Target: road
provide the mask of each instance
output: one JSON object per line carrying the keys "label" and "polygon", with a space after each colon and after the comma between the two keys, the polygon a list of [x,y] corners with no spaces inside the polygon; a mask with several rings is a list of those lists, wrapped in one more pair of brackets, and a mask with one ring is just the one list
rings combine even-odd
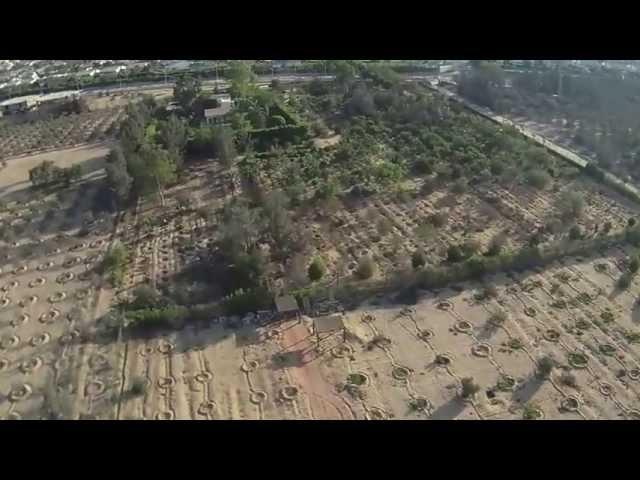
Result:
{"label": "road", "polygon": [[[92,87],[81,90],[81,94],[96,94],[101,92],[106,94],[126,92],[138,92],[147,90],[170,89],[176,84],[172,81],[166,82],[147,82],[125,85],[121,87],[116,86],[110,87]],[[333,75],[311,74],[285,74],[281,75],[268,75],[258,76],[256,84],[259,86],[264,85],[268,85],[274,79],[278,79],[282,84],[318,79],[324,81],[328,81],[334,79]],[[201,83],[203,87],[216,87],[214,86],[224,87],[228,86],[229,81],[223,80],[205,80]]]}

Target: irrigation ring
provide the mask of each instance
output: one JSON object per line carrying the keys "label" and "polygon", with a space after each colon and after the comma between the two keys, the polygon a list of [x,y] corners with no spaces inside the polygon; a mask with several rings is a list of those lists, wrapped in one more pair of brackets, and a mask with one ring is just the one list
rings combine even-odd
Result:
{"label": "irrigation ring", "polygon": [[553,329],[549,329],[543,334],[543,338],[548,341],[553,342],[555,343],[559,341],[560,335],[560,334],[557,330]]}
{"label": "irrigation ring", "polygon": [[24,374],[28,374],[32,373],[37,370],[43,365],[43,361],[41,357],[37,356],[21,363],[19,368]]}
{"label": "irrigation ring", "polygon": [[9,401],[14,402],[12,403],[18,402],[24,400],[30,396],[32,392],[31,386],[27,384],[23,384],[23,385],[16,387],[12,389],[8,396]]}
{"label": "irrigation ring", "polygon": [[472,346],[471,350],[472,354],[478,357],[486,357],[490,356],[492,350],[491,346],[485,343],[479,343],[481,344],[476,344]]}
{"label": "irrigation ring", "polygon": [[0,348],[4,350],[7,350],[16,347],[20,342],[20,338],[16,335],[11,335],[11,336],[3,338],[0,342]]}
{"label": "irrigation ring", "polygon": [[290,401],[294,400],[298,395],[299,391],[298,387],[292,385],[288,385],[283,387],[280,391],[280,395],[282,399]]}
{"label": "irrigation ring", "polygon": [[396,380],[405,381],[410,377],[412,372],[409,368],[401,366],[396,366],[392,371],[392,375]]}
{"label": "irrigation ring", "polygon": [[243,372],[248,373],[253,371],[258,368],[259,364],[257,361],[253,360],[253,361],[246,362],[242,364],[241,369]]}
{"label": "irrigation ring", "polygon": [[34,347],[40,346],[46,344],[50,341],[50,334],[46,332],[38,334],[37,334],[33,336],[30,340],[30,344]]}
{"label": "irrigation ring", "polygon": [[457,322],[454,327],[457,331],[461,333],[468,334],[472,331],[472,324],[468,322],[463,320],[458,322]]}
{"label": "irrigation ring", "polygon": [[266,392],[262,391],[252,391],[250,395],[250,402],[257,405],[260,404],[267,400],[267,396]]}
{"label": "irrigation ring", "polygon": [[561,408],[566,411],[573,412],[577,412],[581,404],[580,400],[576,397],[572,396],[568,396],[561,401]]}

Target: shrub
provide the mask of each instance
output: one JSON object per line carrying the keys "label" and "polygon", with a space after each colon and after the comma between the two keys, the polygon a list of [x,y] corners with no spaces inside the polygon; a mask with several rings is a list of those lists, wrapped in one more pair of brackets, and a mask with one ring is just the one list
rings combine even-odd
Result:
{"label": "shrub", "polygon": [[572,373],[567,371],[563,371],[563,373],[561,374],[559,379],[562,384],[569,387],[576,388],[577,386],[577,381],[576,376]]}
{"label": "shrub", "polygon": [[428,217],[428,222],[432,224],[434,227],[439,228],[443,227],[447,223],[448,217],[445,213],[442,212],[438,212]]}
{"label": "shrub", "polygon": [[392,231],[393,227],[393,225],[390,220],[384,217],[383,217],[378,220],[377,225],[377,230],[380,236],[384,236],[388,234]]}
{"label": "shrub", "polygon": [[549,174],[542,170],[536,169],[531,170],[527,173],[525,178],[526,182],[535,188],[539,189],[543,189],[548,186],[551,181]]}
{"label": "shrub", "polygon": [[426,260],[424,255],[422,251],[418,250],[416,250],[412,255],[412,265],[414,269],[417,269],[422,267],[426,264]]}
{"label": "shrub", "polygon": [[319,258],[315,258],[310,265],[308,271],[308,275],[309,279],[313,282],[320,280],[324,275],[326,271],[326,267],[323,261]]}
{"label": "shrub", "polygon": [[578,225],[573,225],[575,226],[572,226],[569,232],[569,239],[572,240],[578,240],[582,238],[583,237],[583,233],[581,229]]}
{"label": "shrub", "polygon": [[629,266],[628,267],[630,272],[632,273],[636,273],[640,267],[640,260],[637,256],[633,256],[629,262]]}
{"label": "shrub", "polygon": [[360,259],[355,273],[357,277],[363,280],[371,278],[375,272],[375,263],[371,257],[365,256]]}
{"label": "shrub", "polygon": [[414,165],[414,169],[415,173],[422,175],[429,175],[433,173],[433,168],[432,164],[428,159],[424,158],[420,158],[415,161]]}
{"label": "shrub", "polygon": [[555,359],[549,355],[545,355],[538,360],[538,371],[541,376],[545,378],[549,376],[553,369],[556,365]]}
{"label": "shrub", "polygon": [[448,247],[447,252],[447,261],[452,262],[459,262],[463,260],[465,258],[462,250],[459,246],[455,245],[452,245]]}
{"label": "shrub", "polygon": [[624,272],[619,278],[616,284],[618,288],[623,290],[629,287],[631,283],[632,278],[629,272]]}
{"label": "shrub", "polygon": [[263,287],[255,287],[257,288],[247,290],[239,289],[224,299],[222,304],[223,310],[226,315],[242,315],[247,313],[265,309],[271,304],[272,298],[267,289]]}
{"label": "shrub", "polygon": [[480,390],[480,386],[476,383],[472,377],[466,377],[461,379],[461,384],[462,388],[461,393],[462,398],[468,398],[472,397]]}
{"label": "shrub", "polygon": [[451,188],[451,192],[458,194],[462,194],[466,192],[467,190],[467,183],[466,181],[462,179],[458,179],[453,185]]}

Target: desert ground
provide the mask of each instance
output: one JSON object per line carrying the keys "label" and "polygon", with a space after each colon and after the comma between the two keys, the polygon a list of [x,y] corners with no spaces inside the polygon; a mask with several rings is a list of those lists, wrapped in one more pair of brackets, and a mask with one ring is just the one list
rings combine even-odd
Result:
{"label": "desert ground", "polygon": [[[103,319],[119,315],[118,302],[143,283],[162,289],[216,241],[218,225],[212,212],[243,190],[236,171],[223,169],[217,162],[203,161],[190,167],[180,185],[164,190],[163,204],[154,195],[123,214],[88,213],[109,143],[95,143],[85,146],[11,158],[0,172],[0,226],[16,230],[13,238],[0,241],[0,419],[256,419],[443,420],[466,419],[640,419],[640,314],[636,300],[640,294],[640,281],[636,275],[625,291],[615,285],[633,253],[630,248],[614,247],[590,256],[565,258],[545,268],[485,277],[483,282],[464,282],[437,290],[418,292],[416,304],[399,304],[390,293],[373,296],[363,303],[336,307],[343,315],[344,328],[318,337],[312,329],[314,308],[297,318],[277,320],[271,310],[241,317],[216,317],[139,337],[119,330],[115,336],[96,333]],[[362,255],[374,258],[378,272],[371,281],[383,281],[395,271],[409,267],[412,251],[423,248],[430,262],[441,262],[449,245],[472,239],[485,247],[498,232],[506,232],[509,247],[521,247],[546,221],[558,217],[558,200],[568,191],[584,194],[584,212],[577,223],[589,237],[607,220],[613,232],[622,230],[640,211],[639,207],[583,177],[558,180],[543,193],[523,184],[478,186],[455,195],[443,189],[421,192],[421,178],[412,178],[414,195],[401,198],[390,194],[362,199],[343,199],[330,216],[306,211],[295,219],[298,233],[306,239],[306,255],[327,258],[326,283],[339,292],[338,277],[351,278]],[[28,170],[45,159],[63,167],[82,162],[90,174],[68,192],[36,196],[28,187]],[[124,285],[114,290],[94,270],[107,250],[115,241],[126,245],[131,253]],[[447,214],[445,222],[429,240],[419,238],[415,230],[436,212]],[[557,363],[546,376],[540,373],[540,359],[550,355]],[[463,381],[471,377],[477,388],[475,395],[461,398]],[[288,265],[271,265],[274,285]],[[335,135],[319,146],[330,147],[341,139]],[[383,218],[389,228],[377,228]]]}

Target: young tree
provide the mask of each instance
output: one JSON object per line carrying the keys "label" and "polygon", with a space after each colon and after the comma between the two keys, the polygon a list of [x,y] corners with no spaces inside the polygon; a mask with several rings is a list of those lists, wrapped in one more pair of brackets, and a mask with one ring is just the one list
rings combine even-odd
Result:
{"label": "young tree", "polygon": [[557,363],[553,357],[549,355],[545,355],[538,360],[538,372],[543,378],[547,378],[551,374],[552,370],[556,367]]}
{"label": "young tree", "polygon": [[213,131],[213,144],[214,152],[221,164],[227,168],[231,166],[237,154],[236,153],[232,131],[225,127],[216,127]]}
{"label": "young tree", "polygon": [[422,267],[426,264],[426,260],[424,254],[421,250],[416,250],[412,255],[412,265],[414,269],[418,269]]}
{"label": "young tree", "polygon": [[374,275],[376,267],[374,262],[372,258],[368,256],[360,257],[356,271],[357,277],[363,280],[371,278]]}
{"label": "young tree", "polygon": [[279,190],[274,190],[269,194],[265,200],[264,209],[264,214],[267,221],[269,232],[276,243],[283,248],[290,229],[290,219],[288,213],[289,199],[283,191]]}
{"label": "young tree", "polygon": [[120,205],[124,205],[128,201],[133,180],[127,170],[127,166],[125,158],[121,148],[117,147],[111,150],[106,160],[106,182],[109,188],[115,195]]}
{"label": "young tree", "polygon": [[538,189],[543,189],[547,187],[551,181],[551,178],[548,173],[542,170],[534,169],[529,171],[526,175],[526,180],[529,184]]}
{"label": "young tree", "polygon": [[191,116],[194,104],[200,95],[202,90],[201,82],[199,79],[188,76],[184,76],[177,79],[174,89],[174,98],[178,103],[187,115]]}
{"label": "young tree", "polygon": [[471,398],[480,390],[480,386],[476,383],[472,377],[466,377],[461,379],[461,395],[463,399]]}
{"label": "young tree", "polygon": [[326,267],[324,263],[320,257],[316,257],[312,262],[309,267],[308,272],[309,279],[313,282],[320,280],[324,275],[326,271]]}
{"label": "young tree", "polygon": [[182,157],[187,141],[187,128],[186,123],[175,115],[171,115],[167,121],[161,122],[160,126],[159,135],[160,142],[167,151],[172,152],[176,155],[176,165],[179,169],[182,165]]}

